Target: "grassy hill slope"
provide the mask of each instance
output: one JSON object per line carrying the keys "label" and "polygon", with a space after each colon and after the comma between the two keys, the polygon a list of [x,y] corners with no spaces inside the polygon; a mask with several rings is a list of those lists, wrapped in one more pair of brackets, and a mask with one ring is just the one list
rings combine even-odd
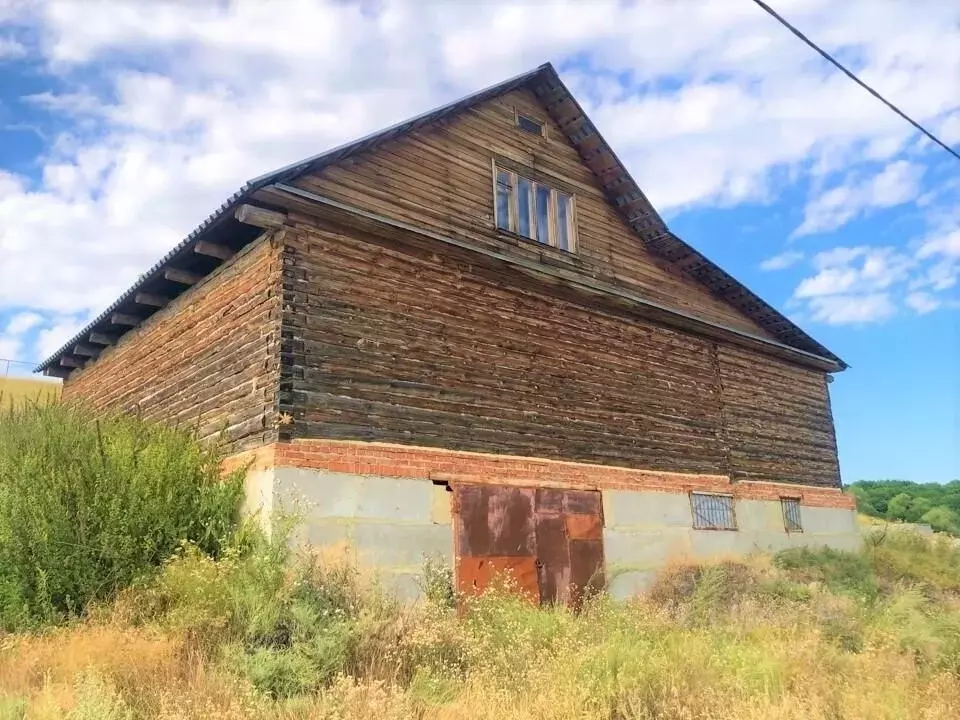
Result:
{"label": "grassy hill slope", "polygon": [[382,596],[359,571],[338,559],[290,558],[284,546],[248,535],[237,550],[216,562],[188,548],[153,578],[69,627],[48,633],[7,636],[0,652],[0,717],[77,718],[551,718],[558,720],[649,718],[955,719],[960,705],[960,554],[952,544],[894,532],[859,553],[797,551],[705,565],[678,565],[665,571],[649,595],[624,604],[599,597],[577,616],[563,609],[540,610],[503,594],[471,602],[461,617],[445,603],[444,576],[431,574],[434,601],[407,609]]}
{"label": "grassy hill slope", "polygon": [[7,408],[13,405],[21,403],[26,400],[34,401],[38,400],[43,402],[59,398],[61,383],[55,380],[17,377],[0,377],[0,408]]}

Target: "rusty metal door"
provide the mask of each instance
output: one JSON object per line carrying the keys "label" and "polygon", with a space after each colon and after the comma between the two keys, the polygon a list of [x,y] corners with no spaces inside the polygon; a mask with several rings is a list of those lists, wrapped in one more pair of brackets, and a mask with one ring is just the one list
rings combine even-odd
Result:
{"label": "rusty metal door", "polygon": [[577,608],[586,594],[603,587],[602,507],[599,491],[521,488],[493,485],[457,484],[454,488],[454,526],[457,567],[457,590],[464,595],[482,593],[499,573],[509,573],[522,594],[540,604],[561,603]]}

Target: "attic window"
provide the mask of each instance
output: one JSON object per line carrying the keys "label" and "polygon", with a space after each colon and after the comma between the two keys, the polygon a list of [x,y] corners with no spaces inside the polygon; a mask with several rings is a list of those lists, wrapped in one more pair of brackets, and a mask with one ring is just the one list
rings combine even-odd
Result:
{"label": "attic window", "polygon": [[495,166],[495,211],[497,228],[569,252],[574,252],[576,248],[576,230],[574,196],[510,170]]}
{"label": "attic window", "polygon": [[517,113],[516,118],[516,122],[518,127],[525,132],[543,137],[545,135],[543,123],[524,115]]}

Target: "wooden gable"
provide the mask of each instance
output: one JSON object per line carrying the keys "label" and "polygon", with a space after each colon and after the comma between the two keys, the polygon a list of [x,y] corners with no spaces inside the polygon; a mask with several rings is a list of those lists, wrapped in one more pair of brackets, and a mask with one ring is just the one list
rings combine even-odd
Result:
{"label": "wooden gable", "polygon": [[[719,337],[828,372],[844,370],[846,363],[708,258],[672,233],[550,65],[545,65],[356,140],[254,178],[239,189],[100,314],[35,369],[61,378],[92,361],[76,349],[124,335],[257,237],[266,225],[258,224],[257,215],[287,209],[314,215],[319,208],[372,222],[482,254],[552,282],[559,280],[586,292],[630,303],[656,322],[715,338]],[[538,175],[539,181],[573,193],[580,208],[580,246],[577,254],[565,253],[494,230],[493,154]],[[546,138],[525,133],[517,127],[517,110],[531,114],[547,126]],[[263,205],[250,216],[243,215],[250,202]]]}
{"label": "wooden gable", "polygon": [[[578,152],[532,91],[522,87],[298,178],[294,183],[305,190],[428,230],[543,260],[569,266],[587,275],[623,286],[658,304],[763,338],[774,339],[773,334],[662,259],[651,255],[609,201],[597,176],[582,160]],[[530,170],[546,183],[571,191],[575,196],[578,236],[577,253],[571,254],[502,233],[495,228],[493,163],[497,161]],[[516,113],[534,118],[545,125],[544,138],[517,128]]]}

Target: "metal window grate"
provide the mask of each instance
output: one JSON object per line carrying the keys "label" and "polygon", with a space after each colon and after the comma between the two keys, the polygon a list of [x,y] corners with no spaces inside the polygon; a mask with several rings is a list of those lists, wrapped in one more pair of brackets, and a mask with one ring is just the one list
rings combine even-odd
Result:
{"label": "metal window grate", "polygon": [[781,498],[781,503],[785,528],[787,532],[802,532],[801,512],[799,499],[793,498]]}
{"label": "metal window grate", "polygon": [[693,527],[699,529],[713,529],[736,530],[736,520],[734,506],[734,500],[732,496],[692,493],[690,497],[693,519]]}

